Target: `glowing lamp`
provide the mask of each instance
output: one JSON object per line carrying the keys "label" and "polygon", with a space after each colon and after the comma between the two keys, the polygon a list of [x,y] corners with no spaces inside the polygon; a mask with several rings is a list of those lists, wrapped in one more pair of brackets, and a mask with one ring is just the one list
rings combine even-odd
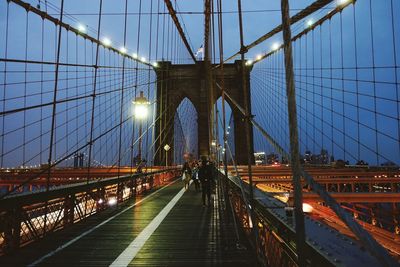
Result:
{"label": "glowing lamp", "polygon": [[120,50],[120,52],[124,54],[127,53],[127,49],[125,47],[121,47]]}
{"label": "glowing lamp", "polygon": [[134,107],[134,114],[137,119],[144,119],[147,117],[148,113],[148,105],[150,104],[146,97],[144,95],[143,91],[140,91],[140,95],[134,99],[136,100],[133,101]]}
{"label": "glowing lamp", "polygon": [[111,46],[112,43],[110,39],[108,38],[103,38],[102,42],[103,44],[103,45],[107,46]]}
{"label": "glowing lamp", "polygon": [[278,49],[279,49],[280,45],[279,43],[273,43],[272,47],[272,51],[273,49],[274,51]]}
{"label": "glowing lamp", "polygon": [[84,33],[84,35],[87,31],[86,27],[84,25],[80,24],[78,24],[77,28],[79,32]]}
{"label": "glowing lamp", "polygon": [[303,212],[306,213],[311,213],[313,211],[313,207],[309,204],[307,203],[303,203]]}

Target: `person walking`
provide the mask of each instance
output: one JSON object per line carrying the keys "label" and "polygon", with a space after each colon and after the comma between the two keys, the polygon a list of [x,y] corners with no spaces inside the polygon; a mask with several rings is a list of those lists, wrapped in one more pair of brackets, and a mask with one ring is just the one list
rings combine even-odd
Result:
{"label": "person walking", "polygon": [[198,176],[199,167],[199,163],[198,165],[197,161],[194,161],[192,171],[192,178],[194,185],[195,183],[195,188],[196,192],[199,192],[200,190],[200,184]]}
{"label": "person walking", "polygon": [[182,171],[182,179],[184,183],[184,187],[186,191],[187,189],[188,191],[189,187],[192,174],[192,169],[190,167],[189,163],[186,161],[183,166]]}
{"label": "person walking", "polygon": [[207,196],[207,202],[210,207],[211,203],[211,196],[212,176],[212,171],[213,173],[212,167],[205,157],[202,157],[201,165],[199,169],[198,176],[201,183],[202,191],[202,196],[203,206],[207,206],[205,201]]}

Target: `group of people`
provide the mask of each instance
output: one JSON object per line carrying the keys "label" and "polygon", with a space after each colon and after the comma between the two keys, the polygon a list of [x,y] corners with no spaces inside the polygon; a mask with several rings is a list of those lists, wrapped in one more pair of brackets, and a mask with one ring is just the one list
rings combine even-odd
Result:
{"label": "group of people", "polygon": [[200,192],[200,185],[201,183],[202,198],[203,206],[207,205],[206,204],[206,199],[209,206],[211,205],[211,194],[212,188],[214,184],[214,171],[215,167],[211,161],[207,160],[207,157],[202,157],[200,161],[191,161],[193,162],[186,161],[183,166],[182,171],[183,175],[182,176],[182,181],[183,179],[185,190],[189,189],[190,181],[191,179],[195,185],[196,192]]}

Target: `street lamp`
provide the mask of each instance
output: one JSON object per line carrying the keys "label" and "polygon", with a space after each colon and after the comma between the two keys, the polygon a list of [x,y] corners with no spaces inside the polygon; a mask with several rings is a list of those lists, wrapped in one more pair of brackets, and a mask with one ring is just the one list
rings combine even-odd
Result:
{"label": "street lamp", "polygon": [[216,140],[212,140],[211,143],[211,155],[213,158],[214,160],[216,156],[217,141]]}
{"label": "street lamp", "polygon": [[168,151],[169,151],[171,147],[167,144],[164,146],[164,150],[166,151],[166,166],[168,166]]}
{"label": "street lamp", "polygon": [[139,125],[139,139],[138,160],[141,160],[142,148],[142,137],[141,139],[142,133],[142,121],[147,117],[148,113],[148,107],[150,103],[144,95],[143,91],[140,91],[140,95],[136,97],[134,101],[133,100],[134,108],[134,115],[136,119],[140,120]]}

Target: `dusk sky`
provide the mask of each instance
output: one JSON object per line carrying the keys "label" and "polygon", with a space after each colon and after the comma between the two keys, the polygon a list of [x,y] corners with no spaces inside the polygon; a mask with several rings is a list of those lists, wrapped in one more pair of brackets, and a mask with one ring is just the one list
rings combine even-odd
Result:
{"label": "dusk sky", "polygon": [[[342,14],[335,15],[331,21],[327,21],[293,44],[298,105],[301,152],[309,150],[317,154],[324,148],[336,158],[348,160],[353,163],[362,158],[374,165],[389,161],[400,163],[399,128],[399,85],[400,39],[400,2],[388,0],[359,0],[345,9]],[[254,66],[251,78],[254,118],[263,125],[285,150],[289,149],[284,85],[282,49]],[[161,28],[168,24],[162,22],[165,15],[155,15],[166,11],[162,0],[142,0],[142,10],[139,39],[138,43],[139,0],[128,0],[128,11],[126,47],[129,54],[135,53],[149,61],[170,60],[156,40],[161,40]],[[11,2],[9,22],[12,26],[12,31],[8,33],[8,45],[7,58],[40,60],[41,51],[40,32],[41,19],[35,14],[29,14],[28,25],[26,19],[27,13],[20,7]],[[245,45],[249,44],[281,23],[280,1],[242,0]],[[193,0],[173,1],[186,35],[194,52],[203,44],[203,30],[204,26],[203,1]],[[85,25],[88,34],[96,38],[99,6],[99,0],[65,0],[64,21],[74,27]],[[123,46],[125,0],[104,0],[100,39],[107,37],[112,41],[112,46],[118,49]],[[239,50],[239,36],[237,2],[224,0],[223,5],[223,26],[224,58],[230,56]],[[321,17],[329,13],[338,3],[334,1],[308,18],[294,25],[291,34],[295,36]],[[46,36],[44,60],[54,61],[56,32],[53,25],[45,25]],[[247,52],[246,58],[254,60],[257,55],[272,51],[273,43],[282,44],[280,33]],[[276,152],[255,129],[255,151]],[[6,0],[0,2],[0,36],[6,36]],[[48,0],[47,12],[54,17],[59,18],[60,0]],[[309,0],[290,1],[292,15],[315,1]],[[180,63],[192,63],[188,54],[182,47]],[[72,62],[76,54],[61,53],[61,61]],[[8,100],[5,110],[27,105]],[[46,10],[45,1],[29,0],[32,6],[40,5],[41,10]],[[0,55],[4,59],[6,42],[0,40]],[[29,28],[27,56],[25,54],[26,24]],[[21,77],[10,76],[7,82],[27,80]],[[3,70],[6,64],[0,63],[0,80],[4,80]],[[154,98],[153,84],[151,86],[149,97]],[[38,102],[38,98],[30,97],[29,101]],[[8,64],[7,71],[12,69],[14,65]],[[138,77],[145,82],[147,75]],[[159,33],[155,30],[159,19]],[[153,16],[149,16],[151,3]],[[150,32],[153,40],[150,46]],[[373,11],[370,15],[370,4]]]}

